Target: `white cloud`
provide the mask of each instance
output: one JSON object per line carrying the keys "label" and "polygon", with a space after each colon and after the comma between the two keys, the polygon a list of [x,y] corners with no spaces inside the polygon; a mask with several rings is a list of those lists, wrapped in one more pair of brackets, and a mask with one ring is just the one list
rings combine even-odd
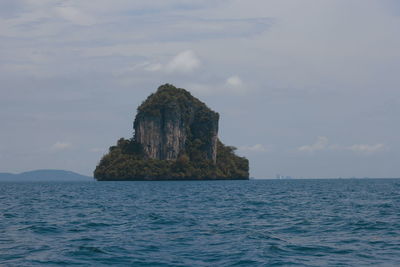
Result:
{"label": "white cloud", "polygon": [[230,77],[226,80],[226,84],[227,86],[236,87],[242,87],[243,85],[243,83],[241,79],[239,78],[241,77],[236,76],[232,76]]}
{"label": "white cloud", "polygon": [[153,72],[158,71],[164,71],[168,73],[188,73],[192,72],[200,67],[201,63],[199,59],[195,53],[191,50],[186,50],[179,53],[168,62],[166,64],[156,63],[149,63],[145,65],[144,70]]}
{"label": "white cloud", "polygon": [[386,149],[385,145],[383,144],[377,144],[373,145],[365,144],[357,144],[353,145],[346,148],[354,152],[364,154],[370,154],[382,151]]}
{"label": "white cloud", "polygon": [[232,94],[241,95],[250,89],[245,85],[239,76],[235,75],[228,77],[224,82],[223,80],[218,82],[207,84],[200,84],[194,83],[188,84],[184,87],[196,92],[203,95],[228,94]]}
{"label": "white cloud", "polygon": [[168,72],[181,72],[185,73],[194,71],[196,69],[200,66],[200,61],[196,55],[192,50],[187,50],[182,52],[177,55],[165,66],[165,70]]}
{"label": "white cloud", "polygon": [[64,19],[71,22],[71,23],[83,26],[89,26],[95,24],[95,18],[90,15],[76,8],[72,7],[62,6],[64,7],[56,7],[55,10],[58,15]]}
{"label": "white cloud", "polygon": [[225,91],[231,91],[238,94],[241,94],[247,91],[248,88],[245,85],[240,77],[236,75],[235,75],[226,79],[224,86]]}
{"label": "white cloud", "polygon": [[256,144],[252,146],[245,146],[239,147],[239,150],[242,152],[265,152],[268,150],[261,144]]}
{"label": "white cloud", "polygon": [[145,70],[148,71],[158,71],[162,70],[163,66],[161,65],[163,64],[157,63],[153,64],[149,64],[144,67]]}
{"label": "white cloud", "polygon": [[305,145],[300,147],[299,146],[297,150],[299,151],[306,152],[312,152],[326,149],[328,145],[328,138],[323,136],[319,136],[316,141],[316,142],[310,145]]}
{"label": "white cloud", "polygon": [[384,151],[387,147],[383,144],[356,144],[348,146],[344,146],[336,144],[329,144],[329,141],[327,137],[319,136],[321,137],[318,137],[316,142],[310,145],[305,145],[297,148],[298,151],[305,152],[312,152],[326,150],[332,150],[351,151],[356,153],[369,155],[378,152]]}
{"label": "white cloud", "polygon": [[57,142],[51,146],[51,150],[59,151],[68,149],[72,147],[72,144],[71,143],[63,142]]}

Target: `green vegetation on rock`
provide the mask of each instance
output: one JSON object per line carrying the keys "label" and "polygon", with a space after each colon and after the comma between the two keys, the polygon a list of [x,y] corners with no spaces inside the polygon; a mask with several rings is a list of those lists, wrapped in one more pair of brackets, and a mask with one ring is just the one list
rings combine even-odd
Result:
{"label": "green vegetation on rock", "polygon": [[249,179],[249,164],[246,158],[235,155],[233,147],[222,144],[217,137],[219,115],[210,109],[202,102],[191,95],[188,91],[167,84],[159,87],[156,93],[150,95],[138,108],[138,112],[134,122],[135,136],[129,140],[122,138],[118,141],[116,146],[111,146],[108,153],[104,155],[94,172],[94,177],[98,180],[184,180],[229,179]]}

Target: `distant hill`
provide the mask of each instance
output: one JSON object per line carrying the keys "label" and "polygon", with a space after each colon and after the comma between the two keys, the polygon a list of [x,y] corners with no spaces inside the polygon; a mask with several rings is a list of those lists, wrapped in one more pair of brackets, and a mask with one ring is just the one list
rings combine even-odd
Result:
{"label": "distant hill", "polygon": [[0,181],[13,181],[17,182],[22,181],[93,181],[92,177],[82,175],[71,171],[59,170],[36,170],[32,171],[24,172],[19,174],[5,173],[0,173]]}

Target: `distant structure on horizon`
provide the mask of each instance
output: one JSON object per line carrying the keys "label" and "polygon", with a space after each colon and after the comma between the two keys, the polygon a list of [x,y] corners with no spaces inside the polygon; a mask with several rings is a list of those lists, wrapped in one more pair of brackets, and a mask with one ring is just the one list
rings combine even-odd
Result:
{"label": "distant structure on horizon", "polygon": [[293,177],[289,176],[285,176],[280,174],[276,174],[276,179],[295,179]]}

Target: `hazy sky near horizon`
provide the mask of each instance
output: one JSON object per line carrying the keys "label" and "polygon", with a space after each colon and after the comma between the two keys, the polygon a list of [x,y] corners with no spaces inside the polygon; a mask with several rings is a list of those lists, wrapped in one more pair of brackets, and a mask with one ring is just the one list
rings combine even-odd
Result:
{"label": "hazy sky near horizon", "polygon": [[111,0],[84,1],[80,0],[0,0],[0,172],[19,172],[41,168],[64,169],[91,175],[101,156],[121,137],[130,138],[133,132],[132,125],[137,106],[161,84],[170,83],[190,91],[220,114],[220,137],[224,144],[238,146],[238,154],[249,157],[252,177],[271,178],[278,174],[300,177],[399,177],[400,134],[400,0],[194,0],[147,1]]}

